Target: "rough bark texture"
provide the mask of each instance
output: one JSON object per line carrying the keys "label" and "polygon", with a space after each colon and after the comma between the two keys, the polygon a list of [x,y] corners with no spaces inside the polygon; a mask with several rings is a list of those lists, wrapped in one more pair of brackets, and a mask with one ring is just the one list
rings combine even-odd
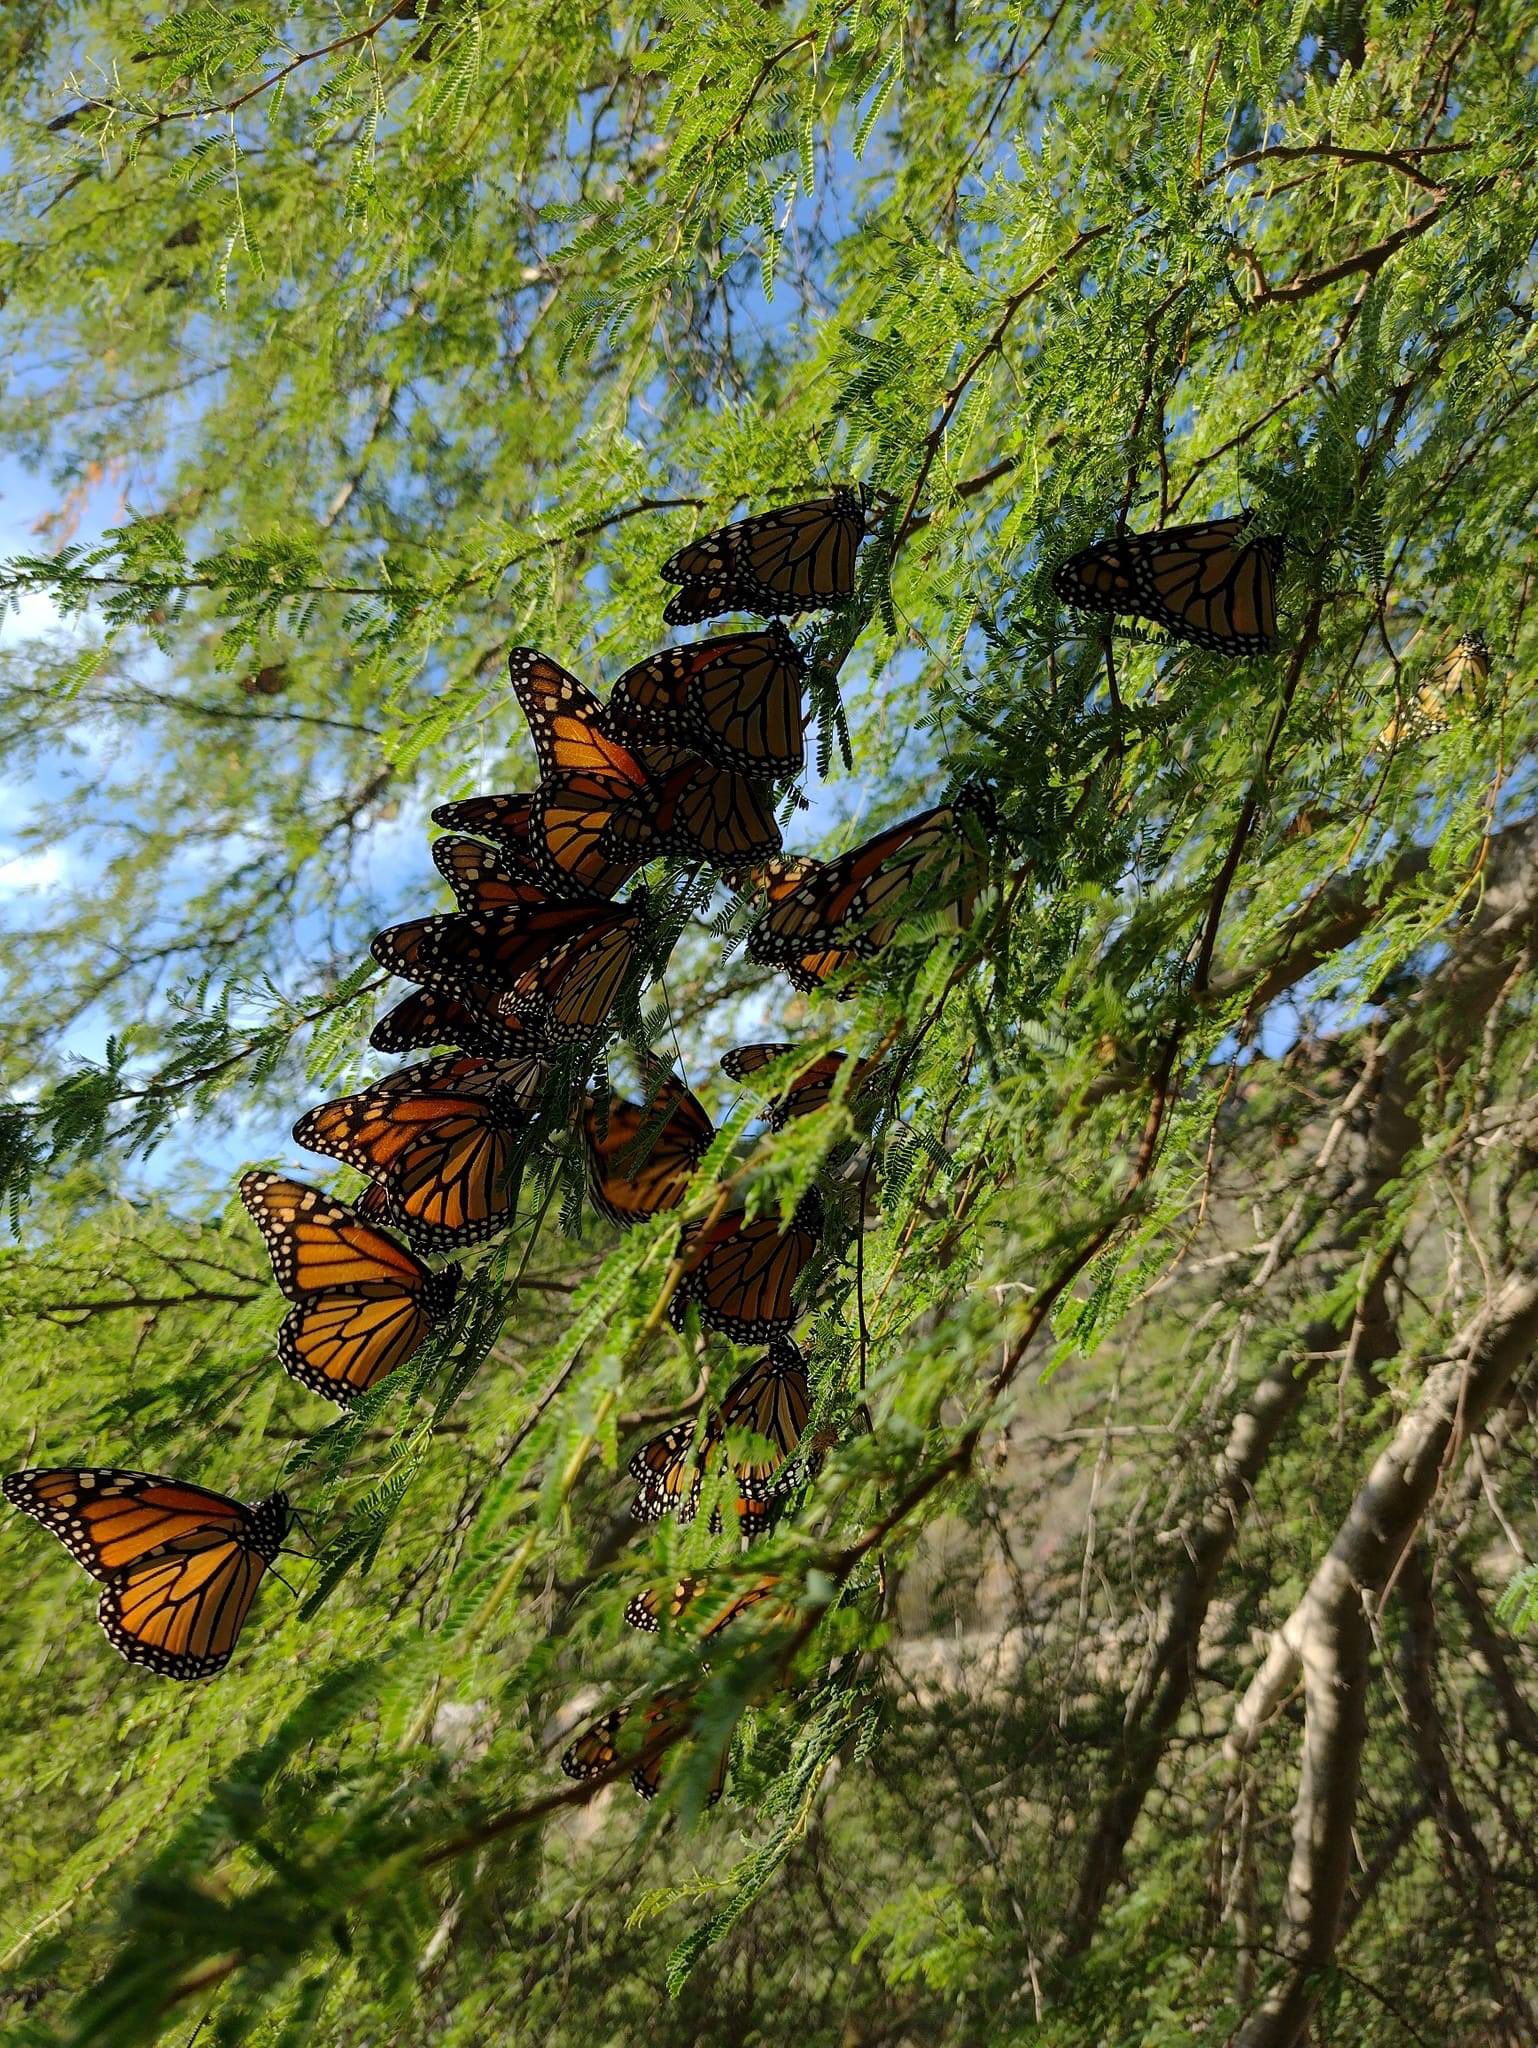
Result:
{"label": "rough bark texture", "polygon": [[1421,1394],[1375,1461],[1329,1551],[1241,1702],[1229,1738],[1230,1755],[1242,1759],[1301,1675],[1306,1713],[1301,1772],[1278,1945],[1288,1961],[1235,2038],[1235,2048],[1298,2048],[1318,1991],[1319,1977],[1331,1962],[1350,1869],[1352,1832],[1365,1723],[1364,1705],[1372,1639],[1368,1612],[1385,1591],[1415,1534],[1444,1468],[1503,1395],[1538,1340],[1538,1263],[1535,1258],[1506,1280],[1456,1343],[1451,1356],[1430,1371]]}

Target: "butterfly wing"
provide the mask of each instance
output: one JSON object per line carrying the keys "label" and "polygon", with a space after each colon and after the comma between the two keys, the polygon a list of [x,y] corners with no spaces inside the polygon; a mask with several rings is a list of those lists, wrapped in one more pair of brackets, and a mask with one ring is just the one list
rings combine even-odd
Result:
{"label": "butterfly wing", "polygon": [[508,656],[511,681],[534,741],[541,779],[531,820],[530,849],[538,871],[553,892],[608,897],[633,873],[651,836],[648,776],[629,749],[603,730],[598,702],[586,688],[548,657],[533,648],[517,648]]}
{"label": "butterfly wing", "polygon": [[472,913],[535,905],[548,900],[531,862],[516,854],[501,855],[477,839],[450,833],[433,842],[433,862],[449,884],[460,910]]}
{"label": "butterfly wing", "polygon": [[[847,1056],[837,1050],[816,1057],[793,1078],[789,1086],[766,1105],[766,1119],[771,1129],[778,1130],[797,1117],[816,1112],[826,1106]],[[745,1082],[770,1065],[795,1051],[793,1043],[769,1042],[732,1049],[720,1059],[720,1066],[733,1081]],[[870,1063],[859,1061],[851,1078],[849,1094],[858,1087]]]}
{"label": "butterfly wing", "polygon": [[40,1522],[63,1543],[78,1564],[100,1581],[179,1538],[212,1528],[232,1537],[246,1525],[247,1511],[237,1500],[180,1480],[133,1470],[67,1467],[26,1469],[8,1476],[0,1489],[8,1501]]}
{"label": "butterfly wing", "polygon": [[447,803],[436,807],[430,814],[433,821],[452,833],[469,833],[491,839],[512,859],[527,862],[532,859],[531,839],[534,796],[530,793],[494,793]]}
{"label": "butterfly wing", "polygon": [[1245,519],[1223,519],[1134,534],[1123,534],[1079,552],[1058,566],[1052,578],[1054,592],[1074,608],[1147,618],[1197,645],[1230,655],[1264,653],[1276,639],[1275,584],[1285,545],[1279,536],[1251,536]]}
{"label": "butterfly wing", "polygon": [[780,831],[761,786],[745,776],[726,771],[695,755],[643,749],[643,760],[657,778],[650,824],[656,848],[703,858],[724,869],[774,854],[781,845]]}
{"label": "butterfly wing", "polygon": [[98,1603],[98,1620],[110,1643],[129,1661],[182,1681],[213,1677],[227,1665],[267,1566],[262,1556],[242,1542],[205,1532],[180,1539],[169,1552],[137,1561],[104,1586]]}
{"label": "butterfly wing", "polygon": [[341,1160],[383,1184],[391,1212],[427,1247],[440,1250],[475,1243],[511,1222],[518,1148],[546,1071],[543,1061],[531,1058],[496,1061],[452,1057],[407,1068],[364,1091],[311,1109],[293,1128],[297,1143]]}
{"label": "butterfly wing", "polygon": [[943,804],[905,820],[838,858],[792,880],[788,872],[778,886],[770,885],[770,905],[748,937],[749,955],[766,963],[795,966],[806,974],[829,952],[868,958],[890,941],[897,919],[909,908],[948,894],[963,916],[983,863],[959,822],[957,806]]}
{"label": "butterfly wing", "polygon": [[682,1202],[694,1169],[715,1135],[712,1123],[695,1097],[676,1079],[668,1076],[644,1106],[611,1096],[606,1108],[591,1100],[584,1111],[584,1129],[589,1151],[590,1179],[595,1205],[609,1220],[623,1225],[675,1208]]}
{"label": "butterfly wing", "polygon": [[[623,1618],[626,1625],[641,1632],[658,1633],[662,1596],[657,1588],[646,1588],[627,1603]],[[677,1581],[668,1600],[669,1620],[676,1622],[692,1601],[701,1582],[697,1577],[686,1575]]]}
{"label": "butterfly wing", "polygon": [[520,1024],[540,1040],[554,1046],[591,1040],[607,1023],[634,971],[641,918],[636,893],[629,904],[597,915],[568,941],[554,948],[522,974],[500,1003],[499,1014],[509,1025]]}
{"label": "butterfly wing", "polygon": [[165,1476],[113,1468],[26,1469],[4,1480],[3,1495],[54,1533],[89,1574],[104,1584],[97,1615],[110,1642],[126,1659],[178,1679],[214,1676],[228,1660],[267,1564],[276,1556],[290,1519],[286,1497],[277,1493],[253,1508],[213,1491]]}
{"label": "butterfly wing", "polygon": [[[665,1765],[671,1749],[686,1735],[693,1716],[692,1702],[684,1696],[663,1694],[652,1701],[645,1708],[645,1748],[658,1744],[657,1752],[639,1762],[631,1774],[631,1784],[640,1797],[648,1801],[656,1797],[662,1786]],[[714,1806],[722,1796],[729,1766],[730,1742],[722,1747],[706,1793],[705,1805]]]}
{"label": "butterfly wing", "polygon": [[688,1302],[696,1303],[702,1324],[744,1344],[760,1342],[791,1326],[797,1317],[792,1291],[820,1242],[823,1218],[821,1201],[813,1192],[804,1197],[790,1223],[783,1228],[775,1217],[761,1217],[746,1223],[740,1211],[724,1216],[708,1231],[698,1225],[685,1228],[678,1253],[686,1270],[670,1305],[670,1320],[681,1329]]}
{"label": "butterfly wing", "polygon": [[253,1171],[242,1178],[239,1192],[266,1240],[278,1286],[295,1305],[279,1330],[278,1355],[287,1370],[304,1385],[342,1404],[353,1399],[413,1355],[430,1331],[451,1309],[458,1275],[453,1267],[434,1275],[404,1246],[346,1205],[281,1175]]}
{"label": "butterfly wing", "polygon": [[466,982],[454,994],[440,989],[419,988],[392,1009],[373,1028],[368,1042],[377,1050],[396,1053],[452,1044],[468,1054],[498,1058],[527,1043],[532,1033],[515,1019],[499,1021],[495,1011],[497,992]]}
{"label": "butterfly wing", "polygon": [[622,1706],[611,1710],[583,1730],[561,1757],[561,1769],[566,1776],[581,1782],[604,1776],[618,1763],[617,1737],[630,1709]]}
{"label": "butterfly wing", "polygon": [[613,687],[604,715],[606,726],[629,744],[668,740],[692,746],[722,767],[779,779],[799,774],[804,765],[802,694],[806,666],[795,643],[777,622],[764,632],[733,634],[659,652],[624,673]]}
{"label": "butterfly wing", "polygon": [[640,1485],[630,1509],[633,1518],[646,1524],[661,1519],[671,1511],[683,1523],[691,1520],[697,1508],[701,1484],[698,1464],[688,1456],[696,1434],[691,1422],[676,1424],[649,1440],[632,1457],[626,1470]]}
{"label": "butterfly wing", "polygon": [[732,1462],[732,1469],[747,1500],[765,1501],[776,1475],[799,1443],[810,1412],[809,1381],[805,1362],[795,1345],[783,1336],[772,1339],[768,1351],[735,1382],[722,1402],[721,1421],[729,1442],[732,1432],[746,1433],[770,1446],[770,1456],[758,1450]]}
{"label": "butterfly wing", "polygon": [[756,611],[765,616],[789,615],[848,600],[854,594],[856,556],[867,527],[861,494],[843,485],[829,497],[751,517],[718,530],[676,552],[661,568],[664,579],[683,586],[663,612],[668,624],[691,623],[734,610]]}

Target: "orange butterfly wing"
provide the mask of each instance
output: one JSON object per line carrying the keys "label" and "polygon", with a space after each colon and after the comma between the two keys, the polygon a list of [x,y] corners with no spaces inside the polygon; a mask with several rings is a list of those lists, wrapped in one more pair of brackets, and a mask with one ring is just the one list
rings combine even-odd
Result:
{"label": "orange butterfly wing", "polygon": [[591,1100],[584,1111],[584,1129],[589,1150],[590,1178],[595,1204],[610,1220],[623,1225],[675,1208],[682,1202],[694,1169],[715,1135],[710,1120],[692,1093],[673,1077],[666,1078],[644,1106],[611,1095],[606,1109]]}
{"label": "orange butterfly wing", "polygon": [[661,651],[625,672],[614,685],[604,712],[605,726],[628,744],[667,741],[689,744],[724,768],[782,778],[799,774],[804,764],[802,696],[806,666],[791,636],[776,622],[765,632],[728,635]]}
{"label": "orange butterfly wing", "polygon": [[531,855],[552,892],[609,898],[635,870],[651,837],[649,776],[630,750],[602,730],[598,701],[578,681],[540,651],[522,646],[509,654],[510,678],[533,737],[541,778],[531,820]]}
{"label": "orange butterfly wing", "polygon": [[128,1660],[185,1681],[213,1676],[227,1663],[266,1567],[277,1554],[290,1521],[287,1499],[280,1492],[250,1508],[224,1495],[162,1475],[100,1468],[56,1468],[21,1471],[4,1480],[4,1497],[49,1528],[84,1569],[103,1584],[97,1616],[111,1644]]}
{"label": "orange butterfly wing", "polygon": [[1250,522],[1241,518],[1200,522],[1138,534],[1122,533],[1073,555],[1054,570],[1051,587],[1059,598],[1078,609],[1147,618],[1197,645],[1231,655],[1263,653],[1273,644],[1276,632],[1275,585],[1286,545],[1280,535],[1247,536]]}
{"label": "orange butterfly wing", "polygon": [[789,1327],[797,1319],[792,1290],[821,1241],[822,1203],[814,1192],[804,1197],[790,1223],[782,1228],[777,1218],[763,1215],[748,1223],[742,1211],[730,1212],[708,1230],[701,1224],[686,1226],[677,1251],[686,1269],[668,1310],[675,1328],[682,1328],[688,1303],[694,1302],[705,1327],[717,1330],[734,1341],[746,1344],[761,1341]]}
{"label": "orange butterfly wing", "polygon": [[663,611],[667,624],[688,624],[734,610],[754,611],[766,616],[788,615],[848,600],[854,595],[856,556],[867,529],[866,494],[842,485],[828,497],[752,517],[717,530],[679,550],[662,566],[663,579],[683,586]]}
{"label": "orange butterfly wing", "polygon": [[382,1183],[387,1206],[429,1249],[444,1249],[476,1242],[508,1225],[515,1197],[514,1172],[521,1139],[546,1070],[541,1059],[494,1060],[451,1058],[407,1068],[359,1093],[317,1107],[295,1123],[293,1136],[302,1146],[339,1159]]}
{"label": "orange butterfly wing", "polygon": [[452,1306],[458,1279],[457,1267],[433,1274],[410,1251],[348,1206],[281,1175],[253,1171],[240,1181],[241,1198],[263,1233],[280,1290],[296,1305],[279,1329],[278,1356],[291,1375],[312,1390],[344,1405],[408,1360]]}

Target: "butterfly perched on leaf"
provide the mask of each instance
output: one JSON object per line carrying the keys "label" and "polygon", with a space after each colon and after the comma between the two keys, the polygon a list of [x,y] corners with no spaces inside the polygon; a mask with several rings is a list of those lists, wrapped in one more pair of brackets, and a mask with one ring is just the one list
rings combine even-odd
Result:
{"label": "butterfly perched on leaf", "polygon": [[778,780],[798,775],[804,765],[803,707],[805,664],[791,635],[777,621],[764,631],[733,634],[662,650],[626,671],[613,686],[602,715],[605,728],[633,749],[661,743],[690,747],[722,767]]}
{"label": "butterfly perched on leaf", "polygon": [[[628,1705],[614,1708],[584,1729],[561,1756],[561,1769],[568,1777],[581,1783],[615,1774],[631,1756],[637,1759],[629,1775],[633,1789],[644,1799],[653,1799],[661,1788],[667,1753],[687,1734],[692,1718],[693,1702],[683,1694],[661,1694],[646,1705],[637,1724]],[[713,1806],[722,1795],[729,1765],[729,1742],[722,1750],[706,1794],[706,1805]],[[622,1747],[622,1732],[628,1723],[636,1733],[628,1749]]]}
{"label": "butterfly perched on leaf", "polygon": [[713,1222],[706,1219],[684,1226],[676,1253],[685,1268],[668,1309],[674,1328],[683,1328],[688,1305],[695,1305],[703,1325],[745,1345],[762,1341],[790,1327],[798,1316],[792,1291],[820,1243],[824,1219],[822,1201],[814,1189],[802,1197],[789,1223],[782,1226],[776,1216],[762,1214],[750,1222],[742,1210],[728,1211]]}
{"label": "butterfly perched on leaf", "polygon": [[453,1056],[408,1067],[363,1090],[312,1109],[295,1124],[293,1135],[302,1147],[341,1160],[377,1183],[385,1210],[424,1249],[439,1251],[477,1243],[513,1221],[520,1150],[547,1071],[544,1061],[530,1056],[501,1060]]}
{"label": "butterfly perched on leaf", "polygon": [[[814,1113],[826,1106],[849,1057],[841,1051],[832,1051],[816,1056],[794,1075],[788,1086],[766,1104],[765,1117],[770,1129],[778,1131],[795,1118]],[[743,1083],[794,1054],[797,1048],[790,1042],[765,1042],[734,1048],[720,1058],[721,1069],[732,1079]],[[855,1060],[843,1098],[853,1104],[877,1063],[873,1060]]]}
{"label": "butterfly perched on leaf", "polygon": [[681,587],[665,608],[664,620],[671,625],[692,623],[735,611],[754,612],[766,617],[787,616],[848,601],[855,593],[856,554],[869,528],[874,494],[863,488],[839,486],[827,497],[754,516],[716,530],[677,551],[662,567],[662,578]]}
{"label": "butterfly perched on leaf", "polygon": [[1075,609],[1148,619],[1196,645],[1230,655],[1250,655],[1268,652],[1276,637],[1275,586],[1286,548],[1282,536],[1255,534],[1246,518],[1229,518],[1183,525],[1140,534],[1122,533],[1079,552],[1058,565],[1052,576],[1053,593]]}
{"label": "butterfly perched on leaf", "polygon": [[280,1328],[277,1349],[285,1369],[305,1386],[344,1406],[410,1358],[452,1308],[459,1276],[454,1265],[433,1273],[400,1242],[346,1204],[274,1172],[252,1171],[240,1180],[240,1196],[263,1234],[279,1288],[294,1305]]}
{"label": "butterfly perched on leaf", "polygon": [[466,999],[477,1009],[489,1004],[493,1022],[509,1033],[523,1032],[536,1043],[554,1044],[591,1037],[606,1023],[632,972],[644,923],[646,892],[637,890],[626,903],[547,903],[479,914],[449,913],[417,919],[375,935],[373,956],[391,972]]}
{"label": "butterfly perched on leaf", "polygon": [[782,968],[797,988],[814,989],[851,960],[873,957],[890,942],[903,915],[946,905],[959,922],[965,922],[986,871],[986,855],[980,842],[987,815],[986,800],[980,796],[934,807],[892,827],[832,861],[804,863],[799,872],[767,875],[768,907],[749,932],[746,950],[752,959]]}
{"label": "butterfly perched on leaf", "polygon": [[610,1220],[623,1226],[680,1206],[694,1171],[714,1137],[714,1126],[698,1101],[680,1081],[669,1075],[658,1084],[644,1105],[611,1095],[606,1104],[590,1098],[584,1110],[583,1127],[589,1155],[590,1181],[595,1206]]}
{"label": "butterfly perched on leaf", "polygon": [[1428,738],[1449,729],[1456,720],[1482,711],[1491,667],[1490,649],[1482,634],[1476,630],[1462,637],[1451,651],[1437,666],[1431,677],[1417,689],[1414,706],[1398,714],[1384,728],[1376,744],[1383,750]]}
{"label": "butterfly perched on leaf", "polygon": [[212,1677],[227,1664],[261,1581],[280,1549],[291,1519],[287,1497],[279,1491],[252,1506],[180,1480],[136,1471],[70,1467],[29,1469],[7,1476],[2,1487],[5,1498],[48,1528],[101,1586],[97,1619],[111,1644],[126,1660],[185,1681]]}
{"label": "butterfly perched on leaf", "polygon": [[[767,1523],[771,1504],[801,1482],[801,1474],[785,1470],[806,1426],[811,1405],[806,1363],[794,1343],[778,1336],[765,1353],[729,1386],[718,1409],[711,1414],[696,1452],[694,1425],[678,1423],[649,1440],[631,1457],[627,1469],[640,1488],[630,1507],[633,1519],[651,1523],[670,1513],[688,1523],[697,1511],[705,1471],[730,1469],[737,1483],[739,1524],[745,1537],[755,1534]],[[730,1439],[734,1433],[755,1440],[744,1455],[730,1457]]]}

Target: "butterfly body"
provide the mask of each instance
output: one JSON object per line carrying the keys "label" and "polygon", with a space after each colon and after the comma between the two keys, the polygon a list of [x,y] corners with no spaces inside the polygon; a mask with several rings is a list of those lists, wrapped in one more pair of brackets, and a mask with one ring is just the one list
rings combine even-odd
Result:
{"label": "butterfly body", "polygon": [[227,1664],[262,1577],[277,1555],[291,1520],[288,1498],[280,1491],[249,1507],[221,1494],[164,1476],[106,1468],[35,1468],[8,1475],[1,1489],[8,1500],[48,1528],[87,1572],[102,1584],[97,1617],[110,1643],[128,1660],[167,1676],[188,1680],[215,1676]]}

